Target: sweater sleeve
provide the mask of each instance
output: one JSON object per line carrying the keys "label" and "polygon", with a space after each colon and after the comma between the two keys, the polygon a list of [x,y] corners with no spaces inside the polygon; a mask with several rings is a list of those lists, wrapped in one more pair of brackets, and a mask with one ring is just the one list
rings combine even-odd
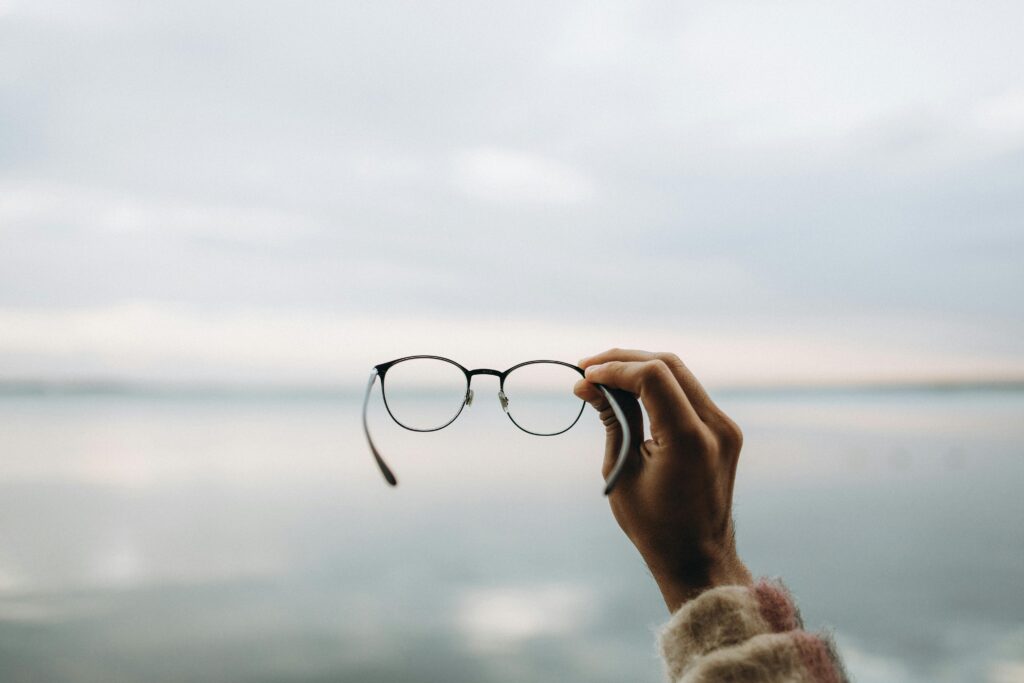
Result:
{"label": "sweater sleeve", "polygon": [[826,637],[806,632],[791,596],[781,583],[763,580],[752,586],[723,586],[706,591],[680,608],[662,629],[659,640],[669,680],[675,683],[707,683],[722,681],[741,683],[848,683],[833,643]]}

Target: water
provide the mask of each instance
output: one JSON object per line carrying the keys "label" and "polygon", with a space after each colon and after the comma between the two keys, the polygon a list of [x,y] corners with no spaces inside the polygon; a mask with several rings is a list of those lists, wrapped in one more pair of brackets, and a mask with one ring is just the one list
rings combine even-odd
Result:
{"label": "water", "polygon": [[[229,394],[88,391],[50,395],[11,391],[0,397],[0,681],[585,681],[662,680],[651,632],[666,616],[656,589],[601,498],[602,429],[590,410],[570,433],[549,439],[522,434],[503,416],[496,398],[480,390],[472,407],[442,433],[413,435],[390,424],[379,403],[371,412],[375,435],[401,483],[395,491],[385,487],[361,439],[358,398],[327,393]],[[739,550],[756,574],[782,576],[797,594],[807,623],[832,628],[857,681],[1024,681],[1024,391],[721,393],[716,398],[747,432],[736,494]]]}

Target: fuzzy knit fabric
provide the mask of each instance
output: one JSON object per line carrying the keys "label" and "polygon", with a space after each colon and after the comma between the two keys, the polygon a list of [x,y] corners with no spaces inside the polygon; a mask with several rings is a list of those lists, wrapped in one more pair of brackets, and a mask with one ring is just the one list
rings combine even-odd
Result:
{"label": "fuzzy knit fabric", "polygon": [[828,638],[804,631],[801,618],[789,593],[780,582],[763,580],[752,586],[723,586],[706,591],[680,608],[662,630],[659,640],[669,680],[675,683],[848,683],[834,646]]}

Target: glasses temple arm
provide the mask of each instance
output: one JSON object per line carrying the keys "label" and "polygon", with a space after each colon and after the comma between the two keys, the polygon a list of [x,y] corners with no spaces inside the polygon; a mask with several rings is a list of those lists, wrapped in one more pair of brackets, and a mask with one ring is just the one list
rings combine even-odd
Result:
{"label": "glasses temple arm", "polygon": [[608,496],[615,486],[625,466],[632,442],[632,438],[628,423],[624,413],[618,402],[613,395],[613,391],[600,384],[596,384],[604,395],[620,425],[621,431],[621,441],[617,459],[605,483],[604,495]]}
{"label": "glasses temple arm", "polygon": [[369,431],[367,418],[368,404],[375,381],[378,375],[377,369],[374,369],[371,373],[367,386],[362,409],[362,422],[364,434],[370,449],[375,459],[376,463],[385,479],[392,486],[397,486],[397,480],[391,470],[385,462],[376,447],[372,439]]}

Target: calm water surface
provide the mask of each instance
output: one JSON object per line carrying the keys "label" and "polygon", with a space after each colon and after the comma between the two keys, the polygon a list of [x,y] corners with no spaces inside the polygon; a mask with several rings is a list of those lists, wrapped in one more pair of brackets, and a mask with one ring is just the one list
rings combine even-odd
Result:
{"label": "calm water surface", "polygon": [[[482,394],[451,428],[434,434],[411,434],[391,425],[379,404],[372,410],[375,432],[401,483],[394,491],[384,486],[361,439],[357,399],[327,395],[29,395],[9,391],[0,397],[0,681],[307,681],[582,682],[662,680],[651,632],[666,616],[655,587],[600,496],[601,426],[589,411],[577,427],[561,437],[539,438],[520,433]],[[1024,681],[1024,393],[1012,391],[887,392],[719,394],[719,401],[747,434],[736,496],[740,550],[756,574],[783,576],[799,598],[807,623],[833,629],[856,681]]]}

